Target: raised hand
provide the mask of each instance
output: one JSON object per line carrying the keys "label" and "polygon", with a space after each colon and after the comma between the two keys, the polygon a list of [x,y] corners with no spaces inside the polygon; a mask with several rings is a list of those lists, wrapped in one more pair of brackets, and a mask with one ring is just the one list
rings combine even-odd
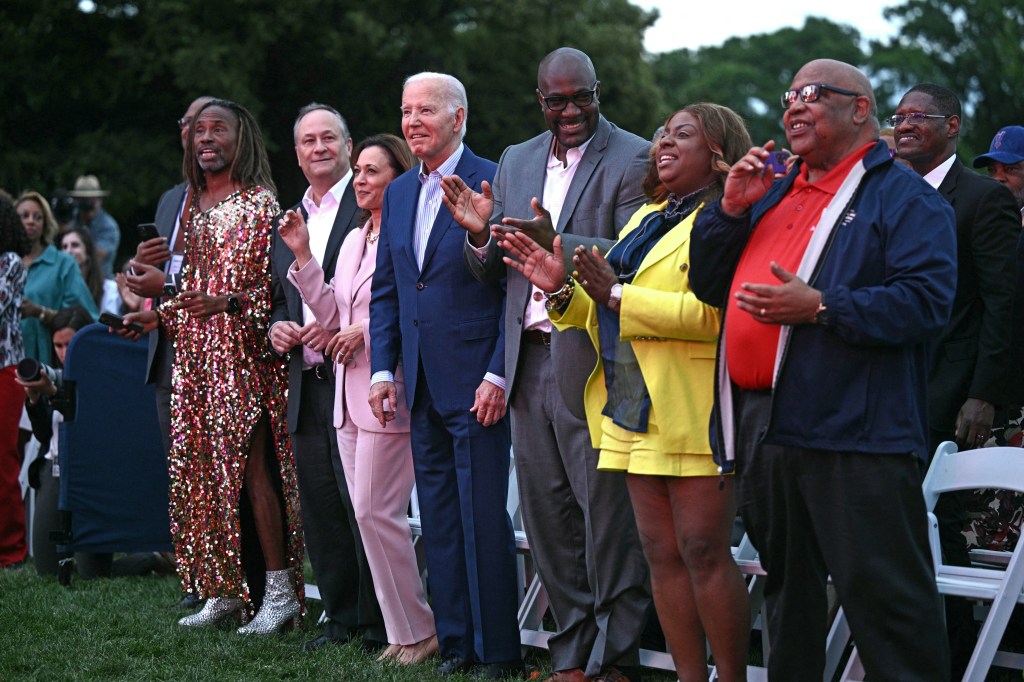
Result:
{"label": "raised hand", "polygon": [[775,143],[771,139],[762,147],[752,147],[747,154],[732,166],[727,177],[721,203],[722,210],[728,215],[739,216],[747,212],[751,205],[765,194],[775,179],[771,166],[767,163],[769,154],[774,149]]}
{"label": "raised hand", "polygon": [[486,245],[488,237],[487,224],[493,211],[493,196],[490,183],[486,181],[481,182],[481,192],[476,192],[465,183],[458,175],[442,177],[441,185],[443,190],[442,201],[457,223],[469,233],[471,242],[478,247]]}
{"label": "raised hand", "polygon": [[298,268],[302,268],[312,257],[309,245],[309,234],[307,225],[302,215],[294,210],[287,210],[279,222],[278,231],[282,239],[295,256]]}
{"label": "raised hand", "polygon": [[508,253],[503,259],[506,264],[522,273],[529,281],[542,290],[551,293],[560,290],[565,283],[567,275],[563,257],[561,237],[556,235],[553,244],[553,253],[542,248],[529,236],[523,232],[498,225],[492,225],[492,231],[498,241],[498,246]]}

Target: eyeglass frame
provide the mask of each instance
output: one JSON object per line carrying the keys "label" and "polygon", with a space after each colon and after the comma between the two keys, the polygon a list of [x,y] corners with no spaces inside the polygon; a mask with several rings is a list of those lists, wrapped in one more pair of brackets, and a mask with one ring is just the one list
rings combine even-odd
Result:
{"label": "eyeglass frame", "polygon": [[[784,110],[796,103],[797,97],[805,104],[814,102],[820,99],[822,90],[852,97],[860,97],[864,94],[829,85],[824,83],[813,83],[802,86],[800,89],[791,89],[784,91],[780,97],[781,104]],[[807,99],[803,93],[809,88],[816,88],[813,99]],[[790,101],[788,96],[792,93],[793,97]]]}
{"label": "eyeglass frame", "polygon": [[[561,95],[545,96],[543,92],[538,88],[536,91],[542,102],[550,111],[557,112],[564,111],[571,101],[579,110],[592,105],[597,97],[600,87],[600,81],[596,81],[592,89],[580,91],[568,96]],[[559,108],[551,107],[550,100],[564,101],[564,105]],[[588,101],[582,104],[577,101],[577,97],[588,96]]]}
{"label": "eyeglass frame", "polygon": [[192,121],[192,117],[183,117],[179,119],[176,122],[180,130],[183,130],[189,127]]}
{"label": "eyeglass frame", "polygon": [[900,125],[909,118],[911,125],[921,125],[925,120],[932,119],[948,119],[957,115],[955,114],[948,115],[932,114],[926,114],[922,112],[914,112],[907,114],[894,114],[886,118],[884,122],[894,128]]}

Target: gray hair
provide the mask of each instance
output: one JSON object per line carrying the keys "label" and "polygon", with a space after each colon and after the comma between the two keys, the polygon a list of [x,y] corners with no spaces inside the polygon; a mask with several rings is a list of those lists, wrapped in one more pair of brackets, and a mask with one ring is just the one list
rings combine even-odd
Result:
{"label": "gray hair", "polygon": [[308,114],[314,111],[321,110],[326,111],[336,117],[343,135],[343,141],[350,140],[350,134],[345,120],[341,114],[335,109],[328,105],[315,102],[311,102],[300,109],[293,125],[293,140],[296,145],[298,142],[298,130],[301,120]]}
{"label": "gray hair", "polygon": [[403,92],[412,83],[424,81],[435,81],[442,85],[441,97],[447,106],[450,114],[454,116],[460,107],[464,110],[464,118],[459,133],[460,139],[465,137],[468,119],[468,100],[464,85],[456,78],[448,74],[433,72],[421,72],[406,78],[403,84]]}

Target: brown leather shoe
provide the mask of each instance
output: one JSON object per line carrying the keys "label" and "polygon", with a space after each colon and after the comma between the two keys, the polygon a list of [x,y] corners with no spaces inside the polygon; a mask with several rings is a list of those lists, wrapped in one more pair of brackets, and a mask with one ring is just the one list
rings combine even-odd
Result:
{"label": "brown leather shoe", "polygon": [[587,677],[582,669],[577,668],[553,672],[544,682],[591,682],[591,678]]}

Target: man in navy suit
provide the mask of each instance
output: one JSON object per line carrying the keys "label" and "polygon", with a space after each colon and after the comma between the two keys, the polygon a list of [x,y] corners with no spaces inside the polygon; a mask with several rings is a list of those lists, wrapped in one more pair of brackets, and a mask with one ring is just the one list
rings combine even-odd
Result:
{"label": "man in navy suit", "polygon": [[476,667],[485,678],[496,679],[522,671],[517,617],[517,582],[513,528],[506,510],[510,443],[502,385],[505,371],[503,330],[504,282],[484,283],[475,280],[463,263],[464,232],[441,205],[441,177],[456,174],[477,191],[483,181],[491,182],[497,165],[473,154],[462,142],[466,130],[467,100],[463,84],[446,74],[420,73],[405,80],[402,98],[402,130],[407,142],[422,164],[393,181],[385,193],[377,264],[372,287],[370,322],[372,371],[369,403],[382,425],[394,418],[398,406],[393,375],[400,360],[404,363],[407,405],[411,412],[411,440],[431,593],[442,661],[438,672],[449,675]]}
{"label": "man in navy suit", "polygon": [[[327,618],[322,634],[302,645],[307,652],[326,644],[341,643],[361,636],[363,648],[374,651],[386,645],[387,638],[358,529],[341,462],[333,420],[335,381],[332,364],[322,352],[336,331],[322,329],[286,275],[295,258],[275,228],[272,245],[272,308],[269,335],[274,352],[289,356],[288,428],[292,436],[306,544]],[[324,104],[312,103],[300,109],[293,130],[298,163],[310,185],[302,199],[292,210],[301,211],[310,231],[310,245],[328,280],[333,277],[341,244],[348,232],[356,226],[359,212],[352,183],[350,155],[353,144],[344,120],[337,110]]]}

